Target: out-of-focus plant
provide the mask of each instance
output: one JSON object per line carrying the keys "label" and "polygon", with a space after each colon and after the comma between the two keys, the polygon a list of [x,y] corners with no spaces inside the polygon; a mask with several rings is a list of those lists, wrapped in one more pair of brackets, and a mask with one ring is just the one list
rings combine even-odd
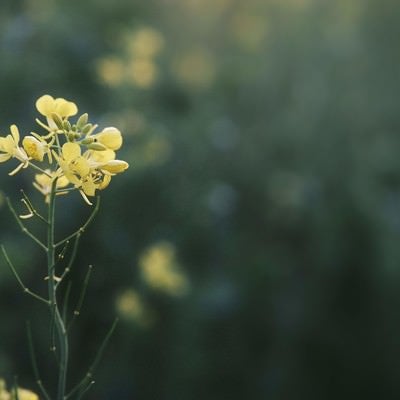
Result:
{"label": "out-of-focus plant", "polygon": [[156,58],[161,51],[164,45],[164,39],[160,32],[150,27],[144,27],[134,32],[126,32],[123,39],[124,57],[112,56],[101,57],[97,62],[97,73],[101,82],[106,85],[113,87],[131,85],[143,89],[151,88],[157,80],[159,72],[156,62]]}
{"label": "out-of-focus plant", "polygon": [[176,259],[175,248],[171,243],[165,241],[161,241],[147,248],[139,259],[139,265],[141,269],[142,276],[147,285],[153,289],[174,296],[181,296],[188,290],[188,281],[185,274],[181,270]]}
{"label": "out-of-focus plant", "polygon": [[[21,139],[19,130],[15,124],[10,127],[10,134],[0,138],[0,162],[17,161],[17,165],[8,175],[13,176],[23,169],[31,169],[35,171],[33,185],[43,196],[46,209],[45,214],[33,205],[29,197],[22,191],[22,202],[26,210],[23,214],[18,214],[11,202],[7,199],[8,205],[22,232],[28,236],[45,252],[47,259],[47,269],[45,279],[47,283],[47,294],[43,295],[30,290],[23,282],[4,247],[0,246],[5,259],[23,292],[47,306],[51,319],[51,349],[57,358],[58,382],[56,397],[50,395],[40,378],[36,360],[31,331],[28,323],[28,336],[35,377],[43,396],[48,400],[81,399],[94,383],[92,377],[107,342],[115,327],[115,322],[106,336],[94,360],[82,380],[73,387],[67,389],[67,381],[69,350],[69,334],[71,326],[80,312],[92,269],[90,265],[83,283],[81,293],[71,319],[67,312],[68,299],[71,287],[67,286],[61,302],[59,290],[63,282],[67,281],[76,256],[80,238],[93,219],[99,207],[99,195],[86,222],[78,229],[66,237],[58,239],[56,235],[56,219],[55,208],[57,196],[79,192],[86,203],[92,207],[91,198],[95,196],[97,191],[105,189],[115,175],[123,172],[129,167],[127,162],[116,159],[116,152],[122,145],[123,139],[120,131],[112,126],[96,132],[98,125],[88,122],[88,114],[82,114],[74,122],[69,119],[78,113],[78,108],[73,102],[60,98],[54,98],[49,95],[44,95],[37,100],[36,107],[45,120],[35,119],[39,126],[43,129],[43,133],[32,132]],[[8,393],[3,383],[0,395],[2,399],[36,399],[36,395],[30,394],[22,389]],[[28,219],[38,219],[46,226],[45,238],[40,238],[27,228],[24,222]]]}
{"label": "out-of-focus plant", "polygon": [[21,388],[20,387],[14,388],[13,387],[11,391],[8,391],[5,383],[4,380],[0,379],[0,400],[39,400],[39,397],[33,392],[32,391]]}

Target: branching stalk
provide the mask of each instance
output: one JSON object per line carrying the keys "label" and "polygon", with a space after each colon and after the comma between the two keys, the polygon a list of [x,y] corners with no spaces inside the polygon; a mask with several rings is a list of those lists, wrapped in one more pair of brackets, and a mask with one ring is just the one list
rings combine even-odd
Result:
{"label": "branching stalk", "polygon": [[27,229],[18,216],[16,212],[9,199],[10,198],[6,198],[7,204],[10,210],[18,224],[22,231],[22,232],[28,236],[35,242],[45,251],[47,252],[47,247],[33,234]]}
{"label": "branching stalk", "polygon": [[90,215],[86,221],[78,230],[71,234],[66,237],[55,244],[55,247],[58,247],[63,244],[67,241],[75,237],[80,234],[84,233],[87,228],[91,222],[94,218],[98,211],[100,206],[100,197],[98,196],[97,195],[95,207],[93,209]]}
{"label": "branching stalk", "polygon": [[25,286],[22,280],[16,270],[3,245],[1,245],[1,250],[6,261],[6,262],[17,281],[21,288],[22,288],[23,292],[42,302],[43,302],[48,305],[49,301],[39,295],[35,293]]}
{"label": "branching stalk", "polygon": [[68,332],[71,328],[75,320],[80,314],[80,312],[82,307],[90,277],[93,269],[93,265],[89,265],[82,287],[78,302],[73,312],[73,316],[69,324],[68,325],[67,330]]}

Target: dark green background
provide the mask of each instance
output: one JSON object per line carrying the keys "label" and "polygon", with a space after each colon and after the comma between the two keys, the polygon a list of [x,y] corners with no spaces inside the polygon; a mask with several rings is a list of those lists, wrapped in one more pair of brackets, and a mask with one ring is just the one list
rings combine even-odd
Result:
{"label": "dark green background", "polygon": [[[76,297],[88,263],[96,265],[82,316],[72,335],[71,382],[83,373],[115,314],[115,298],[129,287],[140,291],[153,314],[151,325],[145,327],[122,320],[98,370],[90,399],[149,400],[294,399],[397,399],[400,388],[400,104],[400,2],[393,0],[164,0],[79,0],[2,0],[0,7],[0,132],[7,135],[9,123],[17,123],[24,132],[34,128],[34,99],[45,93],[70,99],[103,126],[115,123],[123,132],[126,140],[120,156],[131,164],[129,171],[115,178],[103,195],[101,211],[83,240],[73,278]],[[24,320],[31,318],[42,374],[50,387],[54,385],[53,364],[49,363],[47,311],[22,295],[2,260],[0,264],[0,375],[10,379],[16,372],[22,385],[35,389],[26,342]],[[140,88],[127,81],[110,87],[99,79],[97,67],[99,59],[112,56],[126,61],[123,35],[148,26],[162,34],[165,46],[155,59],[160,75],[150,88]],[[190,290],[184,297],[171,297],[142,286],[137,262],[144,249],[164,239],[176,245],[178,259],[190,282]],[[4,205],[0,210],[0,239],[8,248],[29,287],[44,291],[44,266],[39,251],[21,235]],[[173,72],[176,58],[201,48],[195,67],[205,61],[212,72],[208,79],[191,82],[180,78]],[[76,194],[59,202],[59,225],[67,233],[87,216],[88,208]],[[18,203],[20,187],[32,193],[30,172],[8,177],[11,164],[1,165],[0,191]],[[164,144],[168,151],[159,153],[153,142]]]}

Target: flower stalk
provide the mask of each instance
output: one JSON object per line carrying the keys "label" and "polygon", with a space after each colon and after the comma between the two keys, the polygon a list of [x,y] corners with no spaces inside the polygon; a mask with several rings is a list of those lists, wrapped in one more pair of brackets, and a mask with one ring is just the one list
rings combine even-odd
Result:
{"label": "flower stalk", "polygon": [[[24,136],[20,146],[20,133],[16,125],[10,126],[10,134],[4,137],[0,136],[0,164],[9,160],[18,160],[18,165],[8,174],[12,176],[22,170],[31,169],[35,171],[33,185],[44,197],[47,212],[41,214],[24,191],[21,189],[24,213],[19,215],[7,197],[7,204],[21,231],[46,253],[47,269],[46,273],[47,295],[42,295],[34,292],[25,285],[3,245],[0,246],[4,259],[23,292],[47,305],[50,316],[50,335],[52,343],[49,348],[56,354],[58,371],[56,381],[56,392],[54,397],[47,391],[40,377],[35,355],[32,331],[28,323],[28,339],[35,378],[45,400],[53,400],[82,399],[94,384],[93,373],[116,326],[116,320],[108,332],[87,372],[78,384],[69,389],[67,384],[69,357],[69,331],[75,320],[80,314],[92,270],[91,264],[84,279],[81,292],[70,319],[68,317],[68,305],[72,281],[68,282],[63,298],[59,298],[58,288],[67,278],[76,258],[80,238],[94,218],[99,209],[100,199],[97,192],[106,188],[114,176],[128,169],[128,162],[116,159],[116,152],[122,145],[122,136],[118,128],[108,127],[95,134],[98,125],[88,122],[88,116],[85,112],[75,122],[70,122],[69,118],[77,114],[78,108],[74,103],[61,98],[54,98],[46,94],[36,101],[36,108],[46,119],[46,123],[36,119],[39,126],[45,130],[43,135],[33,132]],[[77,230],[60,240],[56,240],[56,200],[61,195],[69,195],[79,192],[84,201],[92,207],[91,197],[96,197],[96,201],[88,218]],[[38,238],[33,230],[28,229],[25,221],[36,218],[46,225],[46,238]],[[15,385],[13,400],[18,400],[19,394],[24,392]],[[0,384],[0,396],[4,390]],[[39,399],[34,393],[32,399]]]}
{"label": "flower stalk", "polygon": [[52,185],[49,199],[48,212],[47,244],[48,289],[50,313],[54,321],[55,329],[59,351],[59,368],[58,387],[57,400],[64,400],[65,396],[68,362],[68,337],[65,325],[60,313],[59,307],[57,302],[55,266],[55,245],[54,241],[55,221],[55,203],[57,179],[54,179]]}

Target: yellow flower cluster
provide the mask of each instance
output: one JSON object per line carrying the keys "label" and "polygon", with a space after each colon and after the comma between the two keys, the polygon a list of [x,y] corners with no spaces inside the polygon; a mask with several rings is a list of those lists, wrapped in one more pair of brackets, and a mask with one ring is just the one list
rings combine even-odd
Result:
{"label": "yellow flower cluster", "polygon": [[11,159],[16,159],[20,164],[8,175],[14,175],[23,168],[31,167],[39,172],[35,177],[34,187],[42,193],[47,201],[53,184],[56,180],[57,194],[64,194],[75,189],[79,191],[87,203],[91,204],[87,196],[94,196],[97,190],[102,190],[108,186],[113,176],[122,172],[128,168],[128,162],[116,159],[116,152],[122,145],[123,139],[120,131],[114,127],[108,127],[96,133],[97,125],[88,122],[88,114],[81,114],[74,123],[69,120],[78,113],[78,108],[73,102],[60,98],[54,98],[49,95],[45,95],[36,100],[36,107],[39,113],[46,118],[46,122],[36,119],[37,123],[45,130],[44,135],[32,132],[24,137],[20,146],[20,133],[16,125],[10,126],[10,134],[4,137],[0,137],[0,162],[5,162]]}
{"label": "yellow flower cluster", "polygon": [[189,282],[179,266],[176,257],[176,252],[174,246],[168,242],[162,241],[153,245],[146,249],[139,259],[139,263],[144,281],[152,288],[173,296],[181,296],[185,294],[189,286]]}
{"label": "yellow flower cluster", "polygon": [[17,394],[15,389],[11,390],[11,392],[7,391],[6,389],[6,385],[4,381],[5,380],[0,379],[0,400],[17,400],[15,399],[24,400],[39,400],[39,397],[34,393],[28,390],[20,388],[17,389]]}

